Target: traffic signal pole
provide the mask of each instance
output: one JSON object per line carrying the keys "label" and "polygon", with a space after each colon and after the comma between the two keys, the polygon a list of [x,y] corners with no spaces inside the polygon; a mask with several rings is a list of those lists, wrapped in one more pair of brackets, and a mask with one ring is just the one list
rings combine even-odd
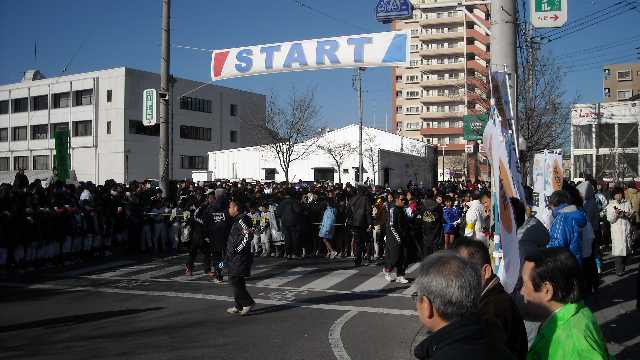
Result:
{"label": "traffic signal pole", "polygon": [[159,132],[160,138],[159,161],[159,182],[163,197],[167,197],[169,186],[169,172],[171,161],[169,154],[169,90],[168,86],[169,76],[170,50],[170,0],[162,0],[162,22],[161,45],[161,63],[159,101],[160,99],[159,115]]}

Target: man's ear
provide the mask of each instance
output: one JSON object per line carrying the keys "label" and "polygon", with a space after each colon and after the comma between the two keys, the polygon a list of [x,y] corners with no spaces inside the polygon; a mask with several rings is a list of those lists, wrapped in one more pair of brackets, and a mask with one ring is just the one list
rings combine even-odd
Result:
{"label": "man's ear", "polygon": [[433,319],[435,315],[435,311],[432,303],[426,296],[422,296],[420,300],[419,301],[419,306],[423,312],[423,313],[427,319]]}
{"label": "man's ear", "polygon": [[484,283],[484,280],[489,278],[492,275],[493,271],[491,265],[487,264],[486,264],[482,266],[482,271],[483,281]]}
{"label": "man's ear", "polygon": [[554,291],[553,287],[551,283],[545,281],[542,285],[541,290],[542,295],[544,300],[548,302],[552,300],[554,296]]}

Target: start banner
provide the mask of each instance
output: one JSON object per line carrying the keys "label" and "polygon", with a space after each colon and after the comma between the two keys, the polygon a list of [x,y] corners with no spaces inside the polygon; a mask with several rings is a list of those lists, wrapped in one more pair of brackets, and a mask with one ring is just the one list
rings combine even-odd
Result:
{"label": "start banner", "polygon": [[407,31],[385,32],[309,40],[218,50],[212,52],[211,69],[211,75],[212,81],[230,78],[271,73],[337,68],[373,67],[388,66],[409,66],[409,41],[410,37]]}

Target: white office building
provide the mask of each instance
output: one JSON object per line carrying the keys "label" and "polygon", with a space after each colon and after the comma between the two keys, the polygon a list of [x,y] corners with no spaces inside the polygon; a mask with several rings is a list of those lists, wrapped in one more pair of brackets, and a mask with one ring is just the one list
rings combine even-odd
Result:
{"label": "white office building", "polygon": [[[436,175],[437,156],[435,147],[424,142],[373,128],[363,127],[364,181],[379,185],[387,185],[393,187],[406,186],[408,182],[429,187],[433,185]],[[297,146],[293,157],[300,159],[292,162],[288,172],[290,182],[305,181],[326,181],[348,183],[356,183],[360,180],[358,172],[359,164],[358,146],[359,128],[356,123],[339,129],[327,132]],[[285,181],[285,175],[279,164],[276,154],[269,146],[248,147],[209,152],[209,173],[207,179],[223,178],[232,179],[250,179],[264,181]],[[326,149],[335,149],[345,146],[349,149],[339,170],[335,161]],[[203,174],[195,173],[194,179]]]}
{"label": "white office building", "polygon": [[[51,171],[55,152],[54,133],[62,128],[68,130],[70,135],[70,163],[79,181],[102,183],[109,178],[121,182],[158,178],[159,126],[142,126],[142,92],[149,88],[159,89],[160,79],[159,74],[124,67],[111,69],[49,78],[45,78],[37,71],[28,71],[21,82],[0,86],[0,182],[12,181],[16,170],[22,167],[31,181],[35,178],[47,178]],[[213,149],[221,150],[260,144],[258,122],[264,122],[266,99],[264,95],[173,77],[170,82],[170,154],[172,161],[170,177],[174,179],[191,178],[192,170],[207,169],[207,153]]]}

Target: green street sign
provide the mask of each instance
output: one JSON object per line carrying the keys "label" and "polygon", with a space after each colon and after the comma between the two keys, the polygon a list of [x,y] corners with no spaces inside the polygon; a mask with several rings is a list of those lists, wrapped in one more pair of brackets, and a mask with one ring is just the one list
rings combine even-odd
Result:
{"label": "green street sign", "polygon": [[463,132],[464,140],[471,141],[477,141],[482,140],[484,130],[488,121],[488,114],[483,114],[481,115],[465,115],[463,118]]}
{"label": "green street sign", "polygon": [[531,20],[532,25],[537,28],[557,28],[562,26],[566,23],[568,14],[567,4],[568,4],[567,0],[530,0]]}
{"label": "green street sign", "polygon": [[156,99],[157,93],[155,89],[146,89],[143,93],[143,114],[142,121],[144,126],[154,126],[157,122],[157,101]]}
{"label": "green street sign", "polygon": [[562,4],[561,0],[535,0],[535,8],[536,12],[562,11],[562,8],[561,6]]}

